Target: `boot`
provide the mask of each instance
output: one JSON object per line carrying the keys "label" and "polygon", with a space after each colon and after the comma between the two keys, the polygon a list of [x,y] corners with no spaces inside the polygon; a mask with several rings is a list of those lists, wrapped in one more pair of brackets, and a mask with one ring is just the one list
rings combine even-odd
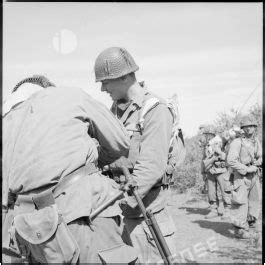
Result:
{"label": "boot", "polygon": [[261,232],[262,228],[262,226],[261,221],[256,219],[255,221],[248,222],[249,224],[249,228],[257,232]]}
{"label": "boot", "polygon": [[235,237],[239,239],[250,239],[254,238],[254,234],[244,229],[240,228],[235,228]]}
{"label": "boot", "polygon": [[211,210],[205,217],[205,219],[211,219],[219,216],[218,215],[217,209],[211,209]]}

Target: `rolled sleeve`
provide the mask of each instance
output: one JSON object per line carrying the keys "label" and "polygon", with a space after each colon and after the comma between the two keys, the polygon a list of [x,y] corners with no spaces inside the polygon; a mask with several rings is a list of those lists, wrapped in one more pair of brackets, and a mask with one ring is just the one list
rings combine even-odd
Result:
{"label": "rolled sleeve", "polygon": [[227,157],[227,163],[232,169],[236,171],[240,174],[242,175],[246,175],[248,167],[240,162],[240,156],[241,144],[241,140],[239,139],[235,139],[235,140],[231,142],[229,150]]}

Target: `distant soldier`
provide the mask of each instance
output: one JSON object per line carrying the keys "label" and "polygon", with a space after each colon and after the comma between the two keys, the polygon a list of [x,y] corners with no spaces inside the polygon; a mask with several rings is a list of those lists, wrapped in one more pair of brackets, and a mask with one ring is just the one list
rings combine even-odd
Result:
{"label": "distant soldier", "polygon": [[199,133],[200,137],[199,141],[199,145],[202,149],[202,153],[201,168],[201,173],[203,180],[204,184],[202,192],[203,194],[207,194],[208,190],[207,183],[207,175],[205,171],[205,167],[203,161],[204,160],[206,156],[205,152],[207,144],[205,137],[204,131],[207,127],[209,125],[205,124],[203,124],[199,126]]}
{"label": "distant soldier", "polygon": [[235,139],[231,142],[227,158],[228,165],[233,169],[234,177],[234,183],[232,193],[232,220],[235,230],[235,235],[239,238],[245,239],[246,238],[251,238],[254,234],[250,232],[249,228],[257,228],[257,222],[260,211],[260,204],[261,196],[259,178],[258,171],[259,173],[259,168],[262,164],[262,148],[260,143],[256,136],[257,123],[251,117],[244,117],[241,122],[241,128],[244,132],[244,136]]}
{"label": "distant soldier", "polygon": [[229,178],[229,174],[225,164],[226,156],[225,152],[222,148],[222,140],[218,135],[217,137],[213,126],[208,126],[204,133],[206,135],[206,139],[208,143],[206,147],[205,153],[205,157],[203,160],[205,171],[207,175],[208,193],[209,201],[211,210],[208,215],[205,216],[206,219],[217,217],[220,214],[224,219],[229,217],[230,199],[228,195],[225,191],[225,179]]}

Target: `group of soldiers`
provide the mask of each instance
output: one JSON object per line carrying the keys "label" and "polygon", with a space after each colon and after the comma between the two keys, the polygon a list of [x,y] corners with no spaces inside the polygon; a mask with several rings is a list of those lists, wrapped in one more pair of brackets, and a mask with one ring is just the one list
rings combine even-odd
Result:
{"label": "group of soldiers", "polygon": [[[110,110],[79,88],[58,86],[44,76],[37,75],[24,79],[15,86],[10,97],[3,105],[3,130],[2,221],[3,240],[2,247],[2,263],[24,262],[37,263],[154,263],[169,260],[162,252],[175,254],[177,241],[175,224],[170,211],[166,206],[170,195],[169,184],[175,168],[185,159],[185,147],[174,106],[150,91],[143,82],[138,82],[135,73],[139,68],[127,50],[119,47],[112,47],[100,52],[94,66],[96,82],[101,82],[101,91],[109,94],[114,102]],[[223,218],[234,211],[233,223],[239,235],[246,238],[249,227],[255,226],[259,212],[259,181],[257,173],[261,160],[261,147],[254,134],[256,123],[243,120],[241,127],[244,132],[244,137],[237,138],[224,145],[219,146],[213,141],[216,137],[214,131],[204,129],[203,134],[205,138],[203,163],[208,185],[208,192],[211,211],[207,218],[218,215],[223,204]],[[155,218],[159,233],[155,234],[150,227],[150,220],[146,219],[147,213]],[[231,171],[227,165],[233,170],[233,188],[228,191],[225,185],[229,180]],[[221,197],[217,199],[217,185],[221,189]]]}
{"label": "group of soldiers", "polygon": [[[173,173],[172,169],[185,157],[185,146],[178,127],[175,113],[165,100],[150,92],[144,83],[137,81],[135,74],[139,67],[126,49],[118,47],[111,47],[98,54],[94,67],[96,82],[101,82],[101,91],[109,94],[114,102],[110,110],[79,88],[58,86],[44,76],[37,75],[24,79],[15,86],[10,97],[3,105],[3,196],[2,205],[3,237],[2,262],[71,263],[152,263],[161,261],[161,249],[166,249],[165,244],[158,246],[155,236],[145,218],[147,213],[152,212],[164,240],[171,254],[175,254],[176,230],[171,214],[166,206],[169,194],[168,182]],[[140,211],[139,200],[129,192],[124,192],[124,196],[118,200],[112,200],[120,192],[122,184],[135,188],[144,205],[146,212]],[[124,169],[130,172],[124,181]]]}
{"label": "group of soldiers", "polygon": [[208,219],[220,216],[224,220],[231,221],[234,228],[234,236],[241,239],[258,238],[261,226],[259,220],[261,201],[260,179],[261,175],[262,157],[262,148],[256,133],[258,125],[254,119],[249,116],[244,116],[240,123],[240,127],[234,126],[230,129],[218,134],[213,125],[201,125],[199,128],[201,137],[199,143],[202,148],[203,152],[201,167],[201,172],[206,185],[204,191],[207,191],[210,208],[210,212],[204,217]]}

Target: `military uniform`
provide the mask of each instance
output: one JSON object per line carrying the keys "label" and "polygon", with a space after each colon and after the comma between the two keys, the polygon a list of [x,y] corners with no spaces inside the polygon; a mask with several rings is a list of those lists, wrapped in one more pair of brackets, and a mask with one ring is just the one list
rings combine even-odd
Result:
{"label": "military uniform", "polygon": [[232,221],[235,227],[243,229],[247,231],[249,227],[248,218],[250,216],[255,217],[253,218],[258,219],[260,211],[260,206],[261,194],[260,187],[259,178],[257,173],[248,173],[248,168],[255,160],[255,165],[257,166],[262,164],[262,155],[261,146],[257,138],[250,139],[248,138],[237,138],[231,142],[227,158],[227,162],[229,166],[233,169],[234,177],[234,182],[232,194]]}
{"label": "military uniform", "polygon": [[[225,182],[229,180],[229,173],[227,169],[225,164],[226,154],[222,151],[220,155],[206,156],[203,162],[206,169],[205,170],[207,173],[208,195],[213,215],[217,216],[217,212],[222,215],[224,210],[223,207],[226,208],[231,204],[229,195],[225,191]],[[211,213],[210,215],[209,217],[211,217]]]}
{"label": "military uniform", "polygon": [[[162,181],[166,171],[169,147],[172,128],[172,117],[164,101],[160,99],[160,104],[153,108],[146,116],[142,133],[137,125],[139,121],[139,115],[145,101],[151,97],[160,98],[155,95],[149,92],[146,87],[142,84],[144,86],[141,94],[139,94],[128,103],[115,102],[112,107],[112,111],[122,122],[131,136],[129,155],[128,158],[122,157],[109,166],[115,172],[119,172],[120,166],[125,166],[133,172],[131,176],[136,180],[138,187],[138,191],[147,209],[151,209],[154,214],[160,228],[172,253],[175,253],[175,246],[176,243],[174,234],[176,229],[172,218],[166,209],[166,203],[169,195],[169,191]],[[122,205],[123,214],[125,217],[125,228],[124,235],[127,242],[131,241],[133,245],[140,253],[139,258],[140,262],[154,262],[162,259],[156,247],[154,241],[144,220],[137,204],[133,197],[129,197],[129,201],[127,205]]]}
{"label": "military uniform", "polygon": [[[127,156],[129,143],[126,131],[122,127],[107,108],[93,99],[79,88],[49,87],[35,94],[27,100],[13,108],[3,119],[3,204],[9,206],[3,230],[3,248],[6,249],[3,261],[10,262],[8,253],[13,249],[16,253],[33,262],[50,263],[54,262],[63,263],[70,263],[83,262],[88,263],[111,262],[110,258],[116,258],[115,262],[129,262],[137,257],[130,254],[131,248],[123,243],[121,236],[122,231],[121,212],[117,202],[104,211],[90,224],[88,218],[91,212],[106,201],[118,191],[117,184],[99,173],[97,169],[97,164],[101,166],[113,162],[122,155]],[[16,196],[13,202],[7,201],[10,194]],[[68,185],[57,184],[63,182],[68,179]]]}
{"label": "military uniform", "polygon": [[201,170],[201,174],[203,179],[204,185],[203,189],[203,193],[207,193],[208,192],[207,179],[207,174],[205,170],[205,167],[203,161],[206,157],[206,144],[204,142],[200,141],[199,144],[202,149],[202,153],[201,168],[200,166]]}
{"label": "military uniform", "polygon": [[[101,52],[96,59],[94,68],[95,72],[96,82],[102,82],[101,90],[110,94],[114,102],[111,110],[120,120],[126,128],[130,135],[130,146],[128,158],[122,157],[110,165],[111,171],[115,174],[119,175],[123,174],[120,167],[126,167],[130,170],[132,179],[136,184],[138,188],[138,192],[146,208],[152,210],[162,233],[172,253],[175,253],[175,228],[173,220],[166,210],[166,205],[168,200],[169,194],[168,186],[169,180],[172,176],[172,169],[183,161],[185,156],[185,150],[183,141],[173,141],[179,139],[175,136],[180,132],[177,122],[178,119],[175,101],[166,102],[157,96],[149,92],[143,83],[138,83],[134,74],[139,68],[132,57],[125,48],[118,47],[110,47]],[[125,203],[121,205],[122,210],[125,220],[124,238],[127,242],[132,244],[140,253],[139,258],[139,262],[154,262],[161,261],[161,257],[156,246],[134,197],[129,195]]]}

